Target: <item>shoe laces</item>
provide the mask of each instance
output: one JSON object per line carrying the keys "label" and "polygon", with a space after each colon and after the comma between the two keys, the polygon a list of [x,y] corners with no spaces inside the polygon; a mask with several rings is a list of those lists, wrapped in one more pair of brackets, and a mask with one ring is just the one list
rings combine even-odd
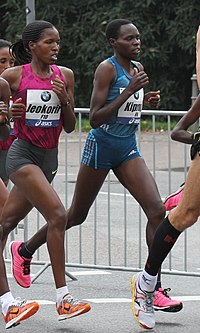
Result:
{"label": "shoe laces", "polygon": [[170,293],[171,289],[172,288],[164,288],[166,289],[159,288],[158,292],[161,292],[165,297],[170,298],[170,296],[168,294],[169,291]]}
{"label": "shoe laces", "polygon": [[23,263],[22,264],[23,274],[25,275],[29,275],[30,273],[30,260],[24,259]]}
{"label": "shoe laces", "polygon": [[14,307],[22,307],[26,302],[25,298],[23,301],[20,297],[17,297],[17,298],[13,300],[9,307],[9,308]]}
{"label": "shoe laces", "polygon": [[154,293],[145,293],[145,302],[146,312],[153,312],[153,303]]}
{"label": "shoe laces", "polygon": [[62,302],[63,303],[67,302],[68,303],[71,305],[75,305],[80,303],[81,302],[77,299],[73,298],[73,296],[69,294],[68,294],[64,296]]}

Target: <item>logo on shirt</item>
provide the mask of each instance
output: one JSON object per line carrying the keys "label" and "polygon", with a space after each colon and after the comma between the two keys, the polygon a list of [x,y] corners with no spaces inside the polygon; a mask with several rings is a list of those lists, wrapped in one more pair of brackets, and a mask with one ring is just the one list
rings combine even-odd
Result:
{"label": "logo on shirt", "polygon": [[138,91],[134,93],[134,96],[137,101],[139,98],[139,91]]}
{"label": "logo on shirt", "polygon": [[43,91],[41,94],[41,100],[45,102],[47,102],[51,99],[51,95],[49,91]]}

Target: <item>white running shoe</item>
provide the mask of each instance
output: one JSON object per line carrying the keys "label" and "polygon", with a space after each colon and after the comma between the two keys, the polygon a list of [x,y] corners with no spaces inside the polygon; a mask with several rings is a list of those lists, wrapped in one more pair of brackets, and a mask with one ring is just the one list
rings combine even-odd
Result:
{"label": "white running shoe", "polygon": [[142,272],[139,272],[139,273],[132,277],[131,283],[132,289],[132,311],[134,316],[136,320],[139,324],[142,327],[146,329],[150,329],[154,328],[155,324],[155,317],[153,303],[154,305],[154,292],[146,292],[141,290],[139,286],[139,282]]}

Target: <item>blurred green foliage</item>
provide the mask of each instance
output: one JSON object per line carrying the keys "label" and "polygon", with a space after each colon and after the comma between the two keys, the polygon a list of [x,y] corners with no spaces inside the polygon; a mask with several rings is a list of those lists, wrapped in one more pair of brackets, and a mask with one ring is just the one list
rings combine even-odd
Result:
{"label": "blurred green foliage", "polygon": [[[112,51],[106,40],[104,31],[107,23],[111,20],[117,18],[123,18],[130,19],[138,28],[141,34],[142,50],[139,61],[143,64],[150,78],[149,90],[161,90],[162,103],[159,109],[176,110],[187,110],[191,103],[191,77],[195,70],[195,55],[196,33],[199,25],[200,1],[194,0],[136,0],[122,0],[118,1],[110,0],[61,0],[57,1],[49,0],[35,0],[36,19],[43,19],[51,22],[58,28],[61,38],[61,50],[58,63],[71,68],[75,74],[75,102],[77,107],[89,107],[93,76],[96,67],[102,60],[111,55]],[[4,1],[0,0],[1,20],[0,32],[1,37],[14,42],[26,24],[25,6],[26,0],[10,0]]]}

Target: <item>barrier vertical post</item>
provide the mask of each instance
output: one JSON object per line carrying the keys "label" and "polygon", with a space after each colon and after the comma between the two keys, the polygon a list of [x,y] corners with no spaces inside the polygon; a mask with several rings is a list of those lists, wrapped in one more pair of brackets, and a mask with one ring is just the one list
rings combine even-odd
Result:
{"label": "barrier vertical post", "polygon": [[25,7],[26,15],[26,24],[28,24],[35,20],[35,0],[26,0],[26,9]]}

